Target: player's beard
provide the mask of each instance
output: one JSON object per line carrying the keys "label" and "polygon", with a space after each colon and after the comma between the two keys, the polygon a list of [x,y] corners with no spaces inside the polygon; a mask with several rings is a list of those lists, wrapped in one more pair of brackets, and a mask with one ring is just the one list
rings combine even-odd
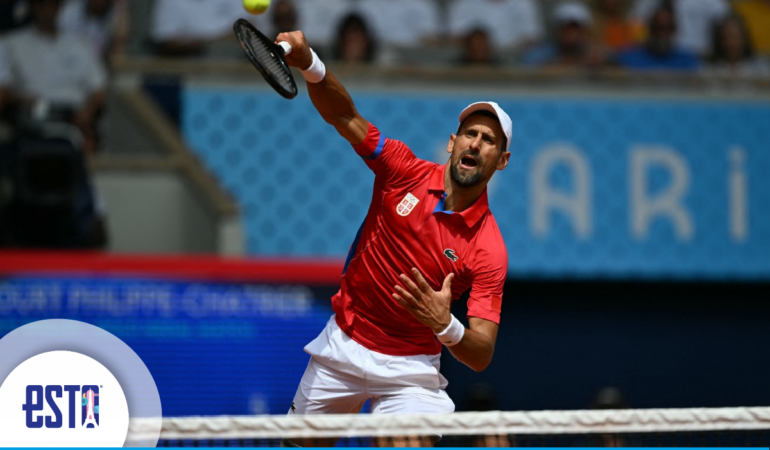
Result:
{"label": "player's beard", "polygon": [[459,186],[467,188],[475,186],[481,182],[483,177],[482,164],[480,158],[476,157],[477,165],[472,171],[461,171],[459,166],[463,156],[470,154],[470,151],[465,151],[456,158],[453,157],[450,166],[450,175],[453,181],[459,185]]}

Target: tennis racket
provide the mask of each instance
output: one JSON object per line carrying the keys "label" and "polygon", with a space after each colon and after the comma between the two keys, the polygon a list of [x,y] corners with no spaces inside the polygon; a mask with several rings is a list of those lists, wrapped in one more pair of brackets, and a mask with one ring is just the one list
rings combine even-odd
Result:
{"label": "tennis racket", "polygon": [[258,70],[269,84],[282,96],[288,99],[294,98],[298,92],[296,83],[290,70],[283,57],[291,52],[290,43],[282,42],[276,45],[250,23],[244,19],[238,19],[233,26],[235,34],[242,48],[250,61]]}

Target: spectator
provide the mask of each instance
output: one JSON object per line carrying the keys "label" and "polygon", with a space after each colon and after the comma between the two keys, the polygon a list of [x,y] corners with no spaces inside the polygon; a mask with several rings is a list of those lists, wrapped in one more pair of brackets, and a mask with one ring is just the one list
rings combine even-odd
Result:
{"label": "spectator", "polygon": [[93,47],[95,54],[106,60],[111,55],[124,55],[128,34],[128,0],[72,0],[65,5],[59,17],[59,26],[62,32],[75,34],[80,36]]}
{"label": "spectator", "polygon": [[0,0],[0,35],[2,35],[9,31],[25,26],[30,23],[30,8],[28,0]]}
{"label": "spectator", "polygon": [[[68,135],[53,139],[33,134],[39,130],[30,128],[28,122],[18,121],[28,126],[17,127],[13,143],[2,150],[0,169],[14,187],[0,215],[0,246],[31,248],[101,248],[107,243],[103,215],[96,205],[94,193],[88,177],[86,159],[79,148],[74,148],[78,138]],[[60,32],[56,23],[62,0],[31,0],[32,25],[9,34],[0,45],[0,91],[5,99],[0,102],[0,111],[9,109],[20,116],[33,105],[47,105],[49,113],[48,120],[70,120],[79,125],[85,139],[85,151],[92,155],[95,145],[95,117],[103,102],[106,76],[102,67],[87,45],[77,38]]]}
{"label": "spectator", "polygon": [[333,46],[336,39],[335,31],[337,31],[336,24],[339,24],[345,16],[354,11],[349,0],[295,0],[298,12],[299,27],[303,32],[308,40],[314,47],[329,48]]}
{"label": "spectator", "polygon": [[[0,125],[2,125],[2,118],[4,114],[6,105],[10,98],[10,91],[7,85],[8,82],[4,78],[8,78],[7,74],[3,74],[2,71],[4,70],[1,66],[0,69]],[[3,63],[0,62],[0,67]]]}
{"label": "spectator", "polygon": [[273,31],[276,35],[280,33],[294,31],[298,29],[297,11],[294,4],[291,0],[280,0],[271,5],[271,19],[273,27]]}
{"label": "spectator", "polygon": [[608,51],[615,52],[628,48],[641,42],[644,36],[644,26],[640,21],[633,19],[628,16],[628,0],[594,0],[593,5],[594,40],[601,45]]}
{"label": "spectator", "polygon": [[[151,34],[159,53],[166,56],[194,56],[204,54],[212,43],[225,38],[232,38],[233,34],[232,29],[233,22],[244,15],[242,3],[237,1],[211,0],[157,0],[153,13]],[[233,47],[238,46],[233,39]]]}
{"label": "spectator", "polygon": [[342,21],[338,29],[336,42],[333,51],[333,55],[335,60],[345,63],[370,63],[374,61],[376,50],[376,44],[368,26],[365,20],[359,15],[354,13],[345,17]]}
{"label": "spectator", "polygon": [[11,95],[6,102],[18,112],[30,111],[34,105],[45,105],[52,116],[71,121],[78,126],[84,137],[84,150],[89,156],[96,152],[96,121],[104,103],[106,82],[105,69],[86,44],[77,37],[59,32],[57,22],[62,0],[31,0],[33,25],[9,34],[4,41],[5,64],[11,75],[7,83]]}
{"label": "spectator", "polygon": [[4,192],[7,184],[5,181],[10,174],[8,159],[7,142],[9,137],[7,135],[8,127],[4,121],[6,106],[10,97],[10,89],[12,77],[5,53],[5,47],[0,44],[0,222],[2,222],[4,199]]}
{"label": "spectator", "polygon": [[488,32],[482,28],[477,28],[470,31],[463,41],[463,56],[460,64],[474,66],[491,65],[497,63],[494,53],[492,42]]}
{"label": "spectator", "polygon": [[743,20],[747,27],[753,45],[756,51],[766,57],[770,57],[770,0],[741,0],[733,2],[733,7]]}
{"label": "spectator", "polygon": [[678,25],[675,37],[675,44],[679,49],[696,54],[701,57],[706,57],[710,51],[711,43],[711,30],[714,24],[730,13],[730,6],[726,0],[637,0],[632,11],[632,17],[644,23],[648,23],[653,14],[662,6],[670,7],[673,11]]}
{"label": "spectator", "polygon": [[0,247],[26,248],[89,249],[104,248],[107,242],[107,235],[103,210],[97,201],[93,187],[88,175],[87,164],[83,154],[66,139],[39,139],[27,137],[18,141],[12,160],[14,187],[12,196],[3,214],[5,219],[0,223]]}
{"label": "spectator", "polygon": [[713,47],[710,63],[709,72],[725,75],[752,76],[770,75],[770,70],[767,62],[755,57],[752,44],[742,20],[737,16],[729,16],[714,27],[713,36]]}
{"label": "spectator", "polygon": [[582,2],[569,0],[560,2],[554,9],[552,19],[555,30],[554,31],[555,42],[546,43],[531,50],[524,56],[523,61],[525,65],[536,67],[570,67],[593,66],[601,63],[597,49],[590,40],[591,27],[592,21],[590,11]]}
{"label": "spectator", "polygon": [[10,90],[13,79],[9,64],[8,63],[8,59],[5,48],[5,47],[0,40],[0,118],[2,118],[7,103],[10,96]]}
{"label": "spectator", "polygon": [[439,11],[437,3],[432,0],[359,0],[361,13],[368,23],[372,24],[374,37],[384,46],[389,46],[405,48],[416,48],[426,43],[434,42],[438,37],[440,28],[439,23]]}
{"label": "spectator", "polygon": [[474,31],[480,29],[487,30],[491,40],[491,45],[502,51],[523,49],[535,44],[542,38],[544,33],[537,2],[533,0],[454,0],[449,7],[449,30],[452,37],[459,40],[465,40]]}
{"label": "spectator", "polygon": [[622,67],[633,70],[673,70],[684,71],[697,69],[700,63],[698,57],[690,51],[678,48],[675,40],[677,24],[673,11],[667,7],[662,7],[654,12],[648,25],[649,35],[646,42],[642,45],[636,46],[617,55],[617,61]]}

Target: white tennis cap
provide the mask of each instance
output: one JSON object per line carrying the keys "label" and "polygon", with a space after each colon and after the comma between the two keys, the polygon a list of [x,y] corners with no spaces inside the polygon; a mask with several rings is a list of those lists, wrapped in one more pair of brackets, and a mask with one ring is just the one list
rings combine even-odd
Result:
{"label": "white tennis cap", "polygon": [[459,120],[460,124],[470,115],[479,111],[487,111],[496,115],[503,131],[506,137],[506,150],[508,152],[511,144],[512,130],[512,121],[506,112],[495,102],[487,101],[483,102],[477,102],[472,104],[467,107],[460,113]]}

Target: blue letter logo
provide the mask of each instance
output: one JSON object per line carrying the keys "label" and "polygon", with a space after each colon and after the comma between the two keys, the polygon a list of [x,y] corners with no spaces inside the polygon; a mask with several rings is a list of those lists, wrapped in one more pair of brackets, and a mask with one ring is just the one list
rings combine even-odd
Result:
{"label": "blue letter logo", "polygon": [[[76,428],[76,410],[79,402],[81,416],[80,425],[85,428],[97,428],[100,422],[99,409],[99,386],[93,385],[86,385],[81,387],[77,385],[50,385],[45,387],[38,385],[28,385],[26,389],[26,401],[22,408],[26,413],[26,428],[47,428],[51,429],[62,428],[64,422],[62,412],[53,397],[61,398],[64,392],[68,392],[68,428]],[[53,412],[53,416],[47,415],[33,418],[33,411],[44,411],[44,392],[45,394],[45,401]],[[77,392],[82,392],[82,396],[77,396]]]}

